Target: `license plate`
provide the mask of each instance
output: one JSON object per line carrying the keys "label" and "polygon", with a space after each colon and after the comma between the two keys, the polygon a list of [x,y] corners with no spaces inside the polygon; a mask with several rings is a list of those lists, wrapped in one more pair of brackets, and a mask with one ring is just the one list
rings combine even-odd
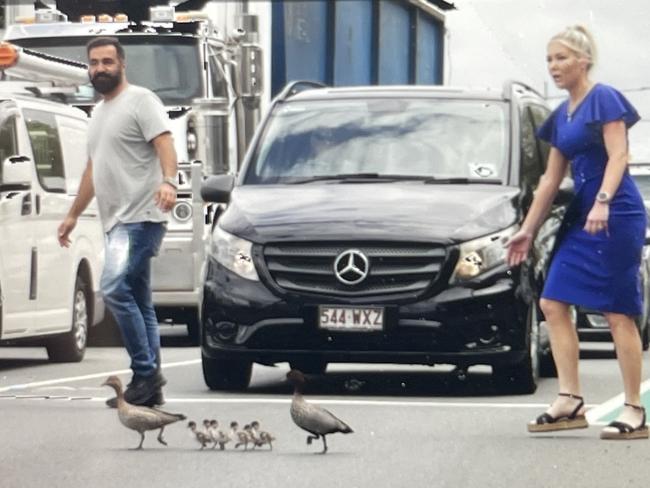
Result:
{"label": "license plate", "polygon": [[339,307],[321,306],[319,309],[319,327],[331,330],[352,331],[378,331],[383,329],[384,315],[384,309],[381,307]]}

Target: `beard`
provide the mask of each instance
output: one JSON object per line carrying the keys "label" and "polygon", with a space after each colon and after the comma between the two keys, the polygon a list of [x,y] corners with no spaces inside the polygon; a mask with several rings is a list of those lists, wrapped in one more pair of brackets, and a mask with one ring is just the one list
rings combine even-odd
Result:
{"label": "beard", "polygon": [[108,93],[112,91],[119,85],[122,80],[122,74],[119,72],[115,74],[105,73],[101,73],[97,74],[90,80],[92,84],[96,91],[102,94]]}

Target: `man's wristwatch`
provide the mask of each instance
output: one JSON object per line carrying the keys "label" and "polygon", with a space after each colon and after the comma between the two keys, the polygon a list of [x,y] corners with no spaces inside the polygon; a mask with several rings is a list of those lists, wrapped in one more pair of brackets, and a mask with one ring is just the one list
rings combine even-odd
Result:
{"label": "man's wristwatch", "polygon": [[596,197],[596,201],[600,203],[607,204],[609,204],[611,200],[611,197],[609,193],[604,191],[600,191],[597,195]]}
{"label": "man's wristwatch", "polygon": [[171,186],[176,190],[178,189],[178,185],[176,179],[172,177],[164,177],[163,180],[164,183],[166,183]]}

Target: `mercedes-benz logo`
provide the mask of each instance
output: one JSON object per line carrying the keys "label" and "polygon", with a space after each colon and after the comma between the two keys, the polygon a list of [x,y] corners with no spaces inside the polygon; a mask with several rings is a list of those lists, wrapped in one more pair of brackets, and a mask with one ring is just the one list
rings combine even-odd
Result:
{"label": "mercedes-benz logo", "polygon": [[342,283],[346,285],[355,285],[361,282],[368,276],[369,270],[369,260],[362,252],[356,249],[349,249],[338,255],[334,263],[334,270],[336,278]]}

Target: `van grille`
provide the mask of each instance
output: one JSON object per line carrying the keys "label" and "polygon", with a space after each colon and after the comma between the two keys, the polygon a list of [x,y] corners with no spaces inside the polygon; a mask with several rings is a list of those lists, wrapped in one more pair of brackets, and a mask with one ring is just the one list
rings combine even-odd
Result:
{"label": "van grille", "polygon": [[[346,297],[358,297],[378,295],[394,295],[406,293],[416,294],[428,288],[438,277],[446,257],[445,247],[439,245],[412,243],[370,243],[364,242],[324,243],[320,242],[302,243],[282,243],[266,245],[263,252],[266,266],[271,276],[277,285],[286,291],[323,294]],[[358,284],[344,284],[336,277],[334,268],[337,257],[349,250],[359,251],[368,259],[368,275]]]}

